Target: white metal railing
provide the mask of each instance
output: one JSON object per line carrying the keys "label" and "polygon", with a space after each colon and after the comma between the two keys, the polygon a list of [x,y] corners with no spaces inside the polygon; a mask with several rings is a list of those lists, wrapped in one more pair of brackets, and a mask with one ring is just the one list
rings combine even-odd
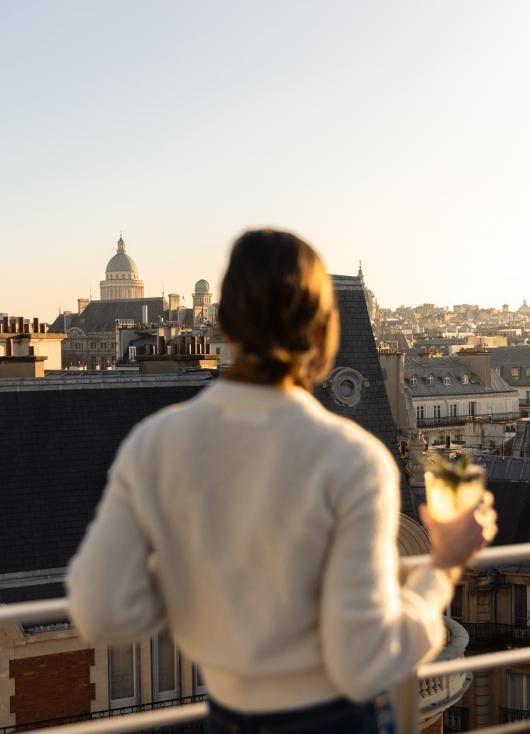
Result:
{"label": "white metal railing", "polygon": [[[465,673],[530,662],[530,647],[484,654],[471,657],[421,664],[411,676],[397,687],[401,709],[398,714],[400,734],[418,734],[419,680],[439,677],[456,673]],[[129,714],[103,720],[94,720],[45,728],[45,734],[120,734],[124,732],[140,731],[176,725],[205,718],[207,711],[207,703],[197,703],[159,710]],[[0,627],[12,624],[33,623],[45,623],[69,616],[68,599],[57,599],[0,605]],[[508,564],[530,561],[530,543],[484,549],[474,557],[472,566],[476,568],[497,567]],[[474,730],[474,734],[517,734],[521,732],[530,732],[530,720]],[[411,556],[401,559],[404,565],[411,568],[429,564],[430,556]]]}

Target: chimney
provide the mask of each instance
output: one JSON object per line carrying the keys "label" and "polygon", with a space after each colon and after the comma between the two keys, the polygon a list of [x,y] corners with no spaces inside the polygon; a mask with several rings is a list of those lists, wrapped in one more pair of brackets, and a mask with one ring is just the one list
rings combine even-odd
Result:
{"label": "chimney", "polygon": [[39,319],[35,317],[33,319],[33,332],[34,334],[38,334],[39,332]]}
{"label": "chimney", "polygon": [[17,332],[19,333],[23,333],[24,331],[24,318],[20,316],[20,317],[17,318]]}
{"label": "chimney", "polygon": [[491,353],[485,350],[475,349],[477,350],[462,350],[456,354],[458,359],[468,367],[476,374],[481,384],[486,387],[491,387]]}
{"label": "chimney", "polygon": [[148,316],[148,306],[149,305],[146,304],[142,305],[142,323],[145,324],[149,323]]}
{"label": "chimney", "polygon": [[78,305],[78,314],[82,314],[85,309],[89,303],[89,299],[85,298],[79,298],[77,299]]}
{"label": "chimney", "polygon": [[179,308],[180,304],[180,295],[173,293],[168,294],[168,298],[169,320],[171,321],[175,319],[175,316],[174,312]]}
{"label": "chimney", "polygon": [[9,333],[10,331],[9,316],[4,316],[2,320],[3,326],[3,332],[5,333]]}
{"label": "chimney", "polygon": [[12,338],[12,357],[25,357],[30,356],[30,334],[21,334]]}
{"label": "chimney", "polygon": [[178,338],[178,342],[177,351],[178,354],[185,354],[186,350],[186,339],[185,335],[180,334]]}

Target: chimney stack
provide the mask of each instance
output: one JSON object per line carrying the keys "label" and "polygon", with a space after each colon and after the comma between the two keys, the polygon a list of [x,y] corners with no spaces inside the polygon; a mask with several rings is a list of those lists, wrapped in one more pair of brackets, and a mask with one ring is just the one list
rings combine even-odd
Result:
{"label": "chimney stack", "polygon": [[483,349],[477,349],[475,350],[462,350],[456,354],[458,358],[477,375],[481,384],[486,387],[491,387],[491,353]]}
{"label": "chimney stack", "polygon": [[173,312],[176,312],[180,305],[180,295],[171,292],[168,296],[168,300],[169,320],[171,321],[175,320],[176,314]]}
{"label": "chimney stack", "polygon": [[12,338],[12,349],[13,347],[12,356],[15,357],[25,357],[30,356],[30,342],[31,338],[29,334],[20,334]]}

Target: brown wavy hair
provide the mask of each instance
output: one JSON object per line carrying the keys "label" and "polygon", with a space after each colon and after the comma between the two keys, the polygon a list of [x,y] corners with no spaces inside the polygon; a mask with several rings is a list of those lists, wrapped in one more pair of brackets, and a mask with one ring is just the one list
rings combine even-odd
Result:
{"label": "brown wavy hair", "polygon": [[267,229],[246,232],[236,240],[232,248],[229,264],[222,283],[219,311],[219,321],[225,335],[236,347],[237,356],[234,364],[226,376],[230,379],[261,384],[279,384],[289,377],[296,384],[309,389],[316,383],[323,380],[331,368],[337,349],[339,328],[332,284],[321,259],[309,244],[291,233]]}

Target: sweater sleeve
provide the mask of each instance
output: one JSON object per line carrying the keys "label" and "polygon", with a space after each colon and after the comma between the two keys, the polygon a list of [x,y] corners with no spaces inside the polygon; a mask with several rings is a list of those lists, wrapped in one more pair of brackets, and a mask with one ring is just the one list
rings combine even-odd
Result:
{"label": "sweater sleeve", "polygon": [[95,517],[69,567],[66,580],[71,617],[81,636],[92,643],[123,644],[137,640],[149,634],[162,624],[164,616],[163,606],[150,567],[153,561],[150,545],[132,505],[129,478],[134,471],[132,466],[134,451],[130,437],[122,446],[110,471],[107,485]]}
{"label": "sweater sleeve", "polygon": [[396,541],[399,512],[399,476],[396,466],[387,451],[376,440],[368,442],[364,458],[348,471],[333,497],[336,520],[334,535],[324,571],[321,601],[321,638],[324,661],[329,675],[339,691],[356,701],[367,700],[386,690],[410,673],[419,662],[433,658],[445,643],[445,630],[441,613],[451,598],[453,586],[444,573],[429,566],[414,570],[401,588],[398,579],[398,558]]}

